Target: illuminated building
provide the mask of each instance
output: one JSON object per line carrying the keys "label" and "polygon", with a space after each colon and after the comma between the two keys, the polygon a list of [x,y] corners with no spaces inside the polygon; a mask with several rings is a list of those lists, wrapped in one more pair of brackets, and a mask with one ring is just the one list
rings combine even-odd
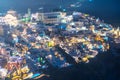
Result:
{"label": "illuminated building", "polygon": [[2,26],[0,26],[0,36],[4,34],[4,31]]}
{"label": "illuminated building", "polygon": [[31,17],[31,10],[32,9],[28,8],[28,17]]}
{"label": "illuminated building", "polygon": [[49,13],[44,13],[44,18],[43,23],[48,24],[56,24],[60,22],[60,19],[66,16],[66,13],[60,12],[51,12]]}
{"label": "illuminated building", "polygon": [[15,28],[18,24],[18,22],[17,17],[14,16],[10,14],[8,14],[3,18],[5,19],[5,23],[9,25],[10,26],[14,26]]}
{"label": "illuminated building", "polygon": [[21,21],[23,22],[27,22],[31,21],[31,17],[32,13],[31,15],[31,9],[29,7],[28,10],[26,14],[22,17]]}
{"label": "illuminated building", "polygon": [[37,21],[43,21],[44,19],[44,13],[34,13],[36,14],[31,14],[31,18],[36,20]]}
{"label": "illuminated building", "polygon": [[18,24],[18,21],[16,11],[11,10],[10,9],[4,17],[5,23],[9,25],[10,26],[14,26],[15,28]]}
{"label": "illuminated building", "polygon": [[5,22],[4,17],[0,16],[0,25],[5,25]]}
{"label": "illuminated building", "polygon": [[13,10],[9,10],[8,12],[7,10],[7,14],[10,14],[14,16],[17,16],[17,12]]}
{"label": "illuminated building", "polygon": [[7,68],[8,70],[12,70],[14,67],[18,69],[20,66],[20,64],[16,62],[8,62],[7,64]]}

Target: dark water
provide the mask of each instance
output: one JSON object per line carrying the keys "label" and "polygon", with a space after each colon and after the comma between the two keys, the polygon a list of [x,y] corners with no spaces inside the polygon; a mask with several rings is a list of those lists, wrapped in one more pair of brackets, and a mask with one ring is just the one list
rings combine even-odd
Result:
{"label": "dark water", "polygon": [[98,55],[94,60],[93,58],[89,64],[80,63],[82,64],[77,65],[67,68],[56,71],[52,77],[51,75],[51,78],[47,80],[120,80],[120,71],[119,73],[120,69],[120,61],[119,63],[120,57],[116,57],[112,55],[108,54],[100,54],[102,55]]}

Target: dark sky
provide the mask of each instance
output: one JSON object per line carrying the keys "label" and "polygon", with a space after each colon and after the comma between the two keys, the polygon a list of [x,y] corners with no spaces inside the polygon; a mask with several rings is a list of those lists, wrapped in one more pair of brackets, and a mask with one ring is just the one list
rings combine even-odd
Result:
{"label": "dark sky", "polygon": [[82,2],[82,5],[87,7],[83,8],[83,9],[87,8],[90,9],[94,8],[92,9],[96,8],[100,10],[107,11],[115,11],[116,9],[116,8],[120,7],[119,2],[118,4],[119,0],[91,0],[94,2],[89,2],[89,0],[0,0],[0,8],[1,10],[5,10],[10,9],[8,8],[19,10],[20,12],[20,8],[22,10],[24,10],[30,7],[31,8],[36,9],[42,6],[45,6],[49,8],[53,8],[54,6],[54,8],[60,5],[61,4],[64,6],[68,6],[69,4],[74,3],[80,1],[78,2]]}
{"label": "dark sky", "polygon": [[78,0],[3,0],[1,1],[0,2],[0,9],[3,10],[8,10],[9,8],[18,10],[19,11],[24,11],[28,8],[32,8],[32,9],[36,10],[40,7],[42,6],[47,7],[49,8],[47,9],[50,9],[54,7],[54,8],[58,6],[62,3],[63,5],[67,5],[68,3],[72,3],[73,1],[73,3],[77,1]]}
{"label": "dark sky", "polygon": [[79,8],[75,8],[77,9],[73,8],[72,10],[77,10],[83,12],[88,13],[92,15],[96,15],[94,16],[99,17],[105,20],[110,20],[111,18],[112,22],[114,19],[114,22],[119,23],[120,23],[120,17],[119,19],[120,9],[120,3],[119,5],[120,1],[118,0],[92,0],[92,2],[89,2],[89,0],[0,0],[0,12],[4,12],[8,10],[9,9],[13,9],[18,11],[19,12],[26,12],[27,10],[27,8],[31,8],[33,12],[38,11],[38,8],[43,7],[44,7],[44,10],[47,11],[52,11],[52,9],[58,8],[61,4],[64,7],[68,7],[70,4],[75,3],[79,1],[81,2],[82,6]]}

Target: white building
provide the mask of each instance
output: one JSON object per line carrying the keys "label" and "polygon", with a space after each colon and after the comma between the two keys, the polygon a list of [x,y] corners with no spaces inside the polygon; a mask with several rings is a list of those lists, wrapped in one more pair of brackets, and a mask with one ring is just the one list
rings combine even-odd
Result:
{"label": "white building", "polygon": [[17,16],[17,12],[13,10],[9,10],[8,12],[7,10],[7,14],[11,14],[13,16]]}
{"label": "white building", "polygon": [[5,25],[5,22],[4,17],[0,17],[0,25]]}
{"label": "white building", "polygon": [[44,19],[44,13],[33,13],[35,14],[31,14],[31,19],[35,19],[37,21],[43,21]]}
{"label": "white building", "polygon": [[48,24],[55,24],[60,22],[61,18],[63,18],[67,15],[66,14],[65,12],[51,12],[49,13],[44,13],[43,23]]}
{"label": "white building", "polygon": [[16,27],[17,26],[19,22],[17,18],[17,14],[16,11],[12,10],[8,10],[10,11],[7,11],[7,13],[4,17],[5,24]]}
{"label": "white building", "polygon": [[4,18],[6,24],[8,24],[8,25],[16,27],[17,26],[19,22],[16,16],[14,16],[10,14],[6,14]]}

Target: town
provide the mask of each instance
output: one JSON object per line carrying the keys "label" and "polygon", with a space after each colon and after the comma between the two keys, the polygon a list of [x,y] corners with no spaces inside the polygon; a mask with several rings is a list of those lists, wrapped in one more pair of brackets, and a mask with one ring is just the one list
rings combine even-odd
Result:
{"label": "town", "polygon": [[74,12],[70,13],[58,11],[59,12],[48,12],[44,13],[40,12],[32,13],[31,9],[28,9],[27,13],[25,14],[20,14],[13,10],[10,10],[5,13],[0,13],[0,78],[3,79],[7,78],[12,80],[16,80],[35,79],[39,78],[42,76],[50,76],[46,74],[43,72],[52,68],[61,68],[71,66],[75,64],[78,64],[82,62],[88,64],[86,63],[90,63],[89,59],[96,57],[96,55],[101,54],[110,54],[105,52],[110,51],[114,51],[118,49],[120,49],[120,31],[119,27],[115,28],[110,24],[105,23],[104,21],[91,15],[79,12]]}

